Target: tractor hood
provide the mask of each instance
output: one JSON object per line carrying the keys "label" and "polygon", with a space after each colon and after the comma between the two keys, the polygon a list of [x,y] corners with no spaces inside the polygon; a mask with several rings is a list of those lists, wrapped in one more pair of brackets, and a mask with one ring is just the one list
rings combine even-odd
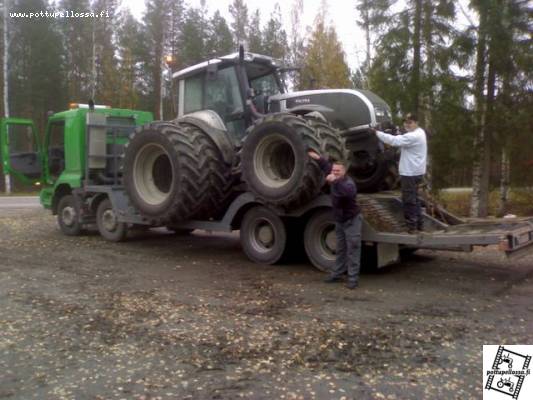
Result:
{"label": "tractor hood", "polygon": [[336,89],[327,89],[323,90],[311,90],[274,95],[269,98],[270,108],[270,112],[286,111],[296,107],[302,108],[302,106],[311,105],[321,105],[334,110],[324,115],[334,126],[342,131],[349,131],[367,128],[369,124],[384,123],[391,122],[391,112],[389,107],[385,101],[375,94],[369,91],[364,90]]}

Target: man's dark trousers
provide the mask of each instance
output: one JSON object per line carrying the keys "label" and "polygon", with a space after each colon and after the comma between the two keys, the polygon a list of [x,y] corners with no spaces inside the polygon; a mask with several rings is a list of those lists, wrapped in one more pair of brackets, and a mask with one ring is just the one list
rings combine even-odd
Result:
{"label": "man's dark trousers", "polygon": [[362,218],[360,212],[357,215],[344,222],[336,222],[335,226],[336,238],[336,259],[335,268],[331,274],[331,278],[340,278],[346,271],[348,275],[348,282],[358,282],[360,267],[361,245],[361,238]]}
{"label": "man's dark trousers", "polygon": [[401,182],[402,198],[404,214],[405,219],[408,229],[417,229],[421,230],[423,227],[423,223],[420,200],[418,196],[418,187],[423,178],[422,174],[417,176],[401,176]]}

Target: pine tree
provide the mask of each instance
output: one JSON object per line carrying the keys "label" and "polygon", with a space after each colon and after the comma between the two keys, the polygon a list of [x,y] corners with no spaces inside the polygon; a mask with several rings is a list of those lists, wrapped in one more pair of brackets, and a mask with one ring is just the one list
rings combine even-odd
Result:
{"label": "pine tree", "polygon": [[304,61],[304,65],[301,71],[301,79],[299,85],[300,89],[313,89],[336,88],[349,87],[350,83],[350,71],[345,60],[345,54],[336,33],[334,27],[326,25],[324,18],[325,10],[321,10],[315,19],[314,26],[309,43],[305,51]]}
{"label": "pine tree", "polygon": [[171,5],[170,0],[151,0],[146,3],[146,12],[144,16],[144,37],[146,41],[146,50],[144,62],[144,66],[146,74],[146,80],[145,84],[146,90],[146,108],[153,111],[156,118],[163,119],[163,109],[162,105],[163,95],[163,58],[165,54],[165,47],[167,40],[166,34],[168,27]]}
{"label": "pine tree", "polygon": [[276,3],[273,11],[268,22],[267,23],[263,33],[263,38],[262,43],[264,52],[270,56],[284,61],[288,61],[288,46],[287,35],[283,27],[280,5]]}
{"label": "pine tree", "polygon": [[209,22],[205,19],[205,15],[200,8],[191,7],[186,10],[184,22],[181,29],[180,52],[180,57],[184,66],[190,66],[205,60],[207,57],[207,48],[208,32],[206,28]]}
{"label": "pine tree", "polygon": [[248,27],[249,25],[248,8],[243,0],[233,0],[233,3],[229,7],[229,11],[234,21],[230,24],[232,31],[233,35],[234,43],[238,45],[243,44],[246,49],[248,46]]}
{"label": "pine tree", "polygon": [[261,54],[265,54],[263,43],[263,36],[261,26],[260,11],[256,10],[252,15],[248,28],[248,45],[247,50],[251,52]]}
{"label": "pine tree", "polygon": [[98,14],[102,11],[109,13],[110,18],[105,17],[92,20],[93,38],[93,74],[96,75],[92,77],[94,88],[92,88],[94,100],[98,103],[111,105],[115,105],[116,95],[119,85],[119,78],[116,67],[117,63],[116,54],[115,29],[115,25],[112,20],[117,18],[117,0],[96,0],[92,6],[93,11]]}
{"label": "pine tree", "polygon": [[[69,18],[60,21],[62,30],[66,62],[65,66],[66,70],[66,79],[68,87],[68,97],[71,102],[82,102],[86,103],[91,97],[92,57],[92,22],[90,18]],[[90,12],[89,0],[61,0],[59,4],[61,10],[71,10],[77,12]]]}
{"label": "pine tree", "polygon": [[117,31],[117,39],[119,67],[118,68],[119,82],[117,94],[118,107],[135,109],[139,107],[139,100],[141,91],[140,87],[141,83],[142,70],[140,67],[143,61],[143,56],[146,52],[144,39],[142,35],[142,28],[140,24],[131,14],[127,9],[121,13]]}
{"label": "pine tree", "polygon": [[233,39],[228,25],[225,19],[221,15],[219,11],[217,10],[211,19],[209,25],[211,28],[209,31],[206,46],[206,52],[209,57],[215,56],[219,56],[231,53],[234,49]]}
{"label": "pine tree", "polygon": [[[26,19],[21,19],[10,20],[10,56],[9,75],[10,103],[10,113],[14,116],[21,116],[33,119],[41,132],[44,128],[46,117],[46,112],[53,109],[58,110],[65,107],[66,99],[64,85],[63,48],[57,22],[52,18]],[[47,9],[47,4],[42,0],[18,0],[12,7],[13,12],[38,12]]]}

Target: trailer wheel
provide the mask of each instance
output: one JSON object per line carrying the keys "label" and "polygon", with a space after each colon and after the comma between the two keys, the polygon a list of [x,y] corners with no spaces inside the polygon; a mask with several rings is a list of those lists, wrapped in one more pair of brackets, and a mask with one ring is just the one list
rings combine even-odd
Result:
{"label": "trailer wheel", "polygon": [[127,233],[127,224],[123,222],[119,222],[116,214],[109,199],[101,201],[97,209],[97,224],[98,230],[101,236],[108,241],[119,242],[125,240]]}
{"label": "trailer wheel", "polygon": [[82,226],[79,219],[79,206],[74,196],[69,194],[62,197],[58,203],[57,214],[57,218],[58,224],[62,233],[69,236],[79,236],[82,232]]}
{"label": "trailer wheel", "polygon": [[265,264],[273,264],[279,261],[284,255],[287,239],[286,229],[282,219],[273,212],[267,208],[262,206],[256,206],[248,211],[244,216],[240,232],[240,238],[242,247],[246,255],[254,262]]}
{"label": "trailer wheel", "polygon": [[321,210],[314,213],[310,218],[304,230],[304,245],[306,253],[311,263],[318,269],[325,272],[329,272],[335,267],[336,253],[336,246],[335,225],[332,210]]}

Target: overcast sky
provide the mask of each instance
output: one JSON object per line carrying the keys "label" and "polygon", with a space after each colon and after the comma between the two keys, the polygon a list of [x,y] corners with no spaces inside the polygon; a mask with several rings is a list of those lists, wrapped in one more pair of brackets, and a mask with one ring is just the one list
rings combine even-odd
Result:
{"label": "overcast sky", "polygon": [[[330,23],[335,27],[337,34],[343,45],[346,56],[346,60],[351,69],[356,69],[365,60],[365,39],[363,31],[359,28],[356,21],[360,18],[355,8],[356,0],[329,0],[326,21]],[[266,23],[274,9],[276,1],[254,0],[246,0],[250,16],[256,9],[260,10],[262,25]],[[304,0],[304,11],[301,17],[301,23],[303,30],[302,35],[305,35],[305,27],[311,27],[320,7],[321,0]],[[229,12],[229,6],[234,0],[207,0],[207,5],[211,15],[218,10],[230,24],[231,20]],[[290,35],[290,11],[294,0],[279,1],[286,32]],[[144,0],[135,0],[126,2],[135,16],[140,19],[144,11]],[[458,9],[458,23],[464,23],[467,21]],[[199,6],[201,0],[188,0],[187,4]],[[466,3],[468,0],[461,0],[460,3]]]}

